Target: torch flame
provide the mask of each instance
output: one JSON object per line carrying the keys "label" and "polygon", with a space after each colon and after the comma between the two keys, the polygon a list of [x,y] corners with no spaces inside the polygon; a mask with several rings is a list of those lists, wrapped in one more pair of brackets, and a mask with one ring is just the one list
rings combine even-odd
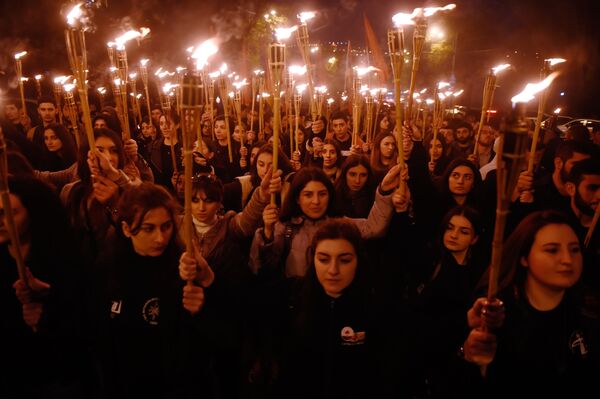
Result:
{"label": "torch flame", "polygon": [[68,77],[66,76],[57,76],[59,77],[55,77],[53,81],[55,85],[56,84],[64,84],[68,79]]}
{"label": "torch flame", "polygon": [[420,93],[421,94],[425,94],[426,93],[428,89],[426,88],[425,88],[421,90]]}
{"label": "torch flame", "polygon": [[554,110],[554,114],[558,114],[556,115],[561,114],[559,113],[563,110],[560,108],[561,107],[557,108]]}
{"label": "torch flame", "polygon": [[288,67],[289,72],[292,74],[300,76],[304,75],[306,73],[307,69],[306,65],[301,66],[295,65],[293,65]]}
{"label": "torch flame", "polygon": [[287,39],[291,36],[293,32],[297,30],[298,29],[297,25],[289,28],[276,28],[275,31],[275,35],[277,39],[279,42],[283,40]]}
{"label": "torch flame", "polygon": [[219,69],[220,74],[225,74],[225,73],[228,69],[228,67],[226,63],[223,63],[221,67]]}
{"label": "torch flame", "polygon": [[328,89],[327,90],[327,86],[323,85],[321,86],[315,87],[315,90],[317,93],[326,94]]}
{"label": "torch flame", "polygon": [[74,26],[79,19],[80,19],[83,14],[83,12],[81,9],[83,3],[79,3],[73,7],[67,15],[67,23],[72,26]]}
{"label": "torch flame", "polygon": [[65,92],[70,92],[74,89],[75,85],[71,83],[67,84],[66,83],[63,87]]}
{"label": "torch flame", "polygon": [[103,87],[98,87],[97,90],[100,94],[104,95],[106,93],[106,89]]}
{"label": "torch flame", "polygon": [[456,97],[457,97],[464,93],[464,89],[462,89],[458,91],[453,94],[455,98]]}
{"label": "torch flame", "polygon": [[193,50],[192,58],[196,60],[196,70],[202,70],[206,64],[207,65],[209,58],[218,52],[218,47],[216,41],[213,39],[208,39],[200,44],[197,48]]}
{"label": "torch flame", "polygon": [[432,16],[438,12],[443,11],[448,11],[452,10],[457,7],[456,6],[455,4],[449,4],[443,7],[427,7],[423,9],[423,15],[426,17]]}
{"label": "torch flame", "polygon": [[118,37],[114,40],[117,49],[122,50],[125,48],[125,43],[131,40],[136,39],[141,39],[145,37],[150,31],[150,29],[142,27],[140,31],[131,30]]}
{"label": "torch flame", "polygon": [[434,100],[429,98],[430,99],[427,99],[425,100],[428,106],[429,105],[430,105],[434,103]]}
{"label": "torch flame", "polygon": [[24,82],[26,82],[30,79],[26,77],[25,77],[21,77],[21,81]]}
{"label": "torch flame", "polygon": [[417,14],[414,12],[419,9],[417,9],[410,14],[406,13],[398,13],[393,16],[392,19],[393,22],[395,27],[400,27],[404,25],[415,25],[414,18]]}
{"label": "torch flame", "polygon": [[438,90],[441,90],[446,87],[450,86],[451,85],[447,82],[440,81],[442,82],[438,82],[438,87],[437,85]]}
{"label": "torch flame", "polygon": [[438,97],[440,101],[441,101],[445,100],[446,96],[442,93],[438,93]]}
{"label": "torch flame", "polygon": [[209,77],[212,79],[216,79],[217,78],[221,75],[220,71],[214,71],[216,72],[209,73]]}
{"label": "torch flame", "polygon": [[166,94],[170,94],[170,92],[177,86],[175,85],[174,85],[169,82],[168,82],[164,84],[163,89],[163,93]]}
{"label": "torch flame", "polygon": [[296,89],[299,95],[303,95],[302,94],[305,90],[307,86],[307,84],[296,85]]}
{"label": "torch flame", "polygon": [[129,75],[129,76],[131,80],[135,80],[137,76],[137,73],[132,73],[130,74]]}
{"label": "torch flame", "polygon": [[355,66],[353,69],[355,70],[357,75],[360,77],[371,71],[377,70],[378,69],[372,66],[371,66],[364,68],[360,68],[362,67]]}
{"label": "torch flame", "polygon": [[233,82],[233,86],[238,90],[239,90],[244,86],[248,85],[248,83],[246,79],[244,78],[243,80],[239,81],[237,81]]}
{"label": "torch flame", "polygon": [[302,12],[299,14],[297,16],[301,22],[301,23],[305,23],[316,16],[316,13],[312,11],[307,11],[309,12]]}
{"label": "torch flame", "polygon": [[179,66],[177,66],[176,69],[176,73],[180,74],[182,72],[187,69],[187,68]]}
{"label": "torch flame", "polygon": [[512,103],[528,102],[534,98],[537,93],[549,87],[553,80],[558,76],[558,72],[554,72],[540,82],[536,83],[528,83],[523,91],[515,96],[511,98]]}
{"label": "torch flame", "polygon": [[259,69],[253,71],[256,76],[260,76],[260,75],[264,74],[264,71]]}
{"label": "torch flame", "polygon": [[545,59],[546,63],[547,62],[552,66],[562,63],[566,62],[566,59],[560,58],[551,58],[549,59]]}
{"label": "torch flame", "polygon": [[332,98],[328,98],[327,100],[327,104],[330,105],[336,101]]}
{"label": "torch flame", "polygon": [[140,65],[143,67],[145,67],[149,61],[149,59],[141,59],[140,61]]}
{"label": "torch flame", "polygon": [[21,51],[23,52],[16,53],[14,56],[15,60],[18,60],[23,57],[27,54],[27,51]]}
{"label": "torch flame", "polygon": [[454,4],[449,4],[443,7],[434,7],[418,8],[414,9],[412,13],[397,13],[392,17],[395,27],[400,27],[403,25],[414,25],[416,17],[429,17],[435,14],[440,11],[446,11],[453,10],[457,6]]}
{"label": "torch flame", "polygon": [[40,80],[42,79],[42,75],[39,74],[34,76],[35,80],[39,81]]}
{"label": "torch flame", "polygon": [[501,72],[506,69],[510,67],[512,65],[508,64],[500,64],[500,65],[493,67],[492,70],[493,74],[496,75],[500,72]]}

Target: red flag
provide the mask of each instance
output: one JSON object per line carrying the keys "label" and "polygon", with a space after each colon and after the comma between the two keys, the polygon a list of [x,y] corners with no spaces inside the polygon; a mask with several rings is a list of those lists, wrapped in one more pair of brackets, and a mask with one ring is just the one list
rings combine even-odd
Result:
{"label": "red flag", "polygon": [[384,85],[388,79],[390,75],[389,65],[385,60],[384,54],[379,45],[377,38],[367,17],[365,13],[363,13],[364,21],[364,25],[367,43],[368,47],[371,49],[373,57],[373,65],[382,71],[379,74],[381,84]]}

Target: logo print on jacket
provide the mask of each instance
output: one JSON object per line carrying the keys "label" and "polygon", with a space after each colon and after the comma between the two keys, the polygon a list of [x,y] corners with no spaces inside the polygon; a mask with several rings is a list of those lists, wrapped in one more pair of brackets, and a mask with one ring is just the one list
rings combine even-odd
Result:
{"label": "logo print on jacket", "polygon": [[142,311],[143,317],[145,321],[151,325],[158,325],[159,313],[160,309],[159,308],[159,298],[152,298],[147,300],[144,305]]}

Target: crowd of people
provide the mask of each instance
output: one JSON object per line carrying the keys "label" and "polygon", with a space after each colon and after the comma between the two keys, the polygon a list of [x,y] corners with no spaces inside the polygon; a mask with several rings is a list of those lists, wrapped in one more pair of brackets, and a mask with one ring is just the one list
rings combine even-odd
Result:
{"label": "crowd of people", "polygon": [[[7,143],[9,199],[21,247],[9,238],[5,206],[0,219],[0,302],[2,341],[0,396],[4,398],[38,397],[87,398],[153,397],[162,398],[435,398],[522,395],[579,397],[594,390],[600,359],[600,227],[588,236],[600,201],[600,132],[574,126],[564,134],[547,122],[538,141],[531,173],[523,163],[507,217],[497,295],[488,300],[489,267],[495,223],[499,139],[507,121],[500,114],[480,126],[473,115],[447,117],[438,133],[433,135],[431,119],[410,121],[395,127],[395,107],[382,107],[375,119],[373,139],[341,108],[314,120],[302,113],[296,132],[284,114],[278,149],[273,144],[273,113],[265,110],[263,130],[258,129],[259,116],[243,105],[239,121],[227,120],[219,104],[212,115],[206,112],[193,151],[192,203],[193,229],[192,245],[183,246],[183,189],[182,130],[176,108],[166,112],[157,105],[136,124],[130,116],[132,139],[124,138],[121,116],[114,106],[92,107],[94,147],[89,144],[82,122],[64,113],[60,124],[54,98],[40,97],[36,115],[28,115],[14,99],[4,98],[0,128]],[[22,253],[27,275],[19,279],[16,256]],[[400,151],[405,161],[403,167],[397,162]],[[275,150],[279,163],[272,168]]]}

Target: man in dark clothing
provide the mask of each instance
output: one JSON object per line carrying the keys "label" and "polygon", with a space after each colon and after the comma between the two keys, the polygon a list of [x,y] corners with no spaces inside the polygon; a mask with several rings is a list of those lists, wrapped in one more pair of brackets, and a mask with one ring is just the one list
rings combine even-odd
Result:
{"label": "man in dark clothing", "polygon": [[339,146],[342,152],[342,155],[345,157],[349,155],[349,151],[352,144],[352,137],[349,131],[348,115],[342,112],[338,112],[333,114],[331,118],[331,123],[333,134],[332,140],[336,142]]}
{"label": "man in dark clothing", "polygon": [[[597,157],[584,160],[575,164],[568,176],[565,187],[570,199],[570,210],[569,215],[573,221],[576,231],[582,242],[586,240],[592,221],[600,203],[600,159]],[[582,280],[585,286],[591,290],[591,294],[595,297],[597,305],[600,298],[600,230],[596,227],[590,237],[587,245],[584,249],[584,266]]]}
{"label": "man in dark clothing", "polygon": [[468,122],[462,121],[457,121],[451,124],[454,132],[454,140],[452,144],[453,152],[456,157],[466,158],[473,153],[474,144],[473,139],[473,135],[472,126]]}
{"label": "man in dark clothing", "polygon": [[27,132],[31,127],[31,121],[27,114],[19,106],[19,102],[15,100],[11,99],[4,99],[4,112],[6,119],[12,123],[15,127],[18,133],[22,134],[24,138]]}
{"label": "man in dark clothing", "polygon": [[30,129],[27,133],[27,138],[42,150],[44,150],[45,146],[44,133],[45,127],[56,122],[56,118],[57,108],[54,99],[47,97],[40,97],[38,101],[38,113],[42,121],[42,123]]}

